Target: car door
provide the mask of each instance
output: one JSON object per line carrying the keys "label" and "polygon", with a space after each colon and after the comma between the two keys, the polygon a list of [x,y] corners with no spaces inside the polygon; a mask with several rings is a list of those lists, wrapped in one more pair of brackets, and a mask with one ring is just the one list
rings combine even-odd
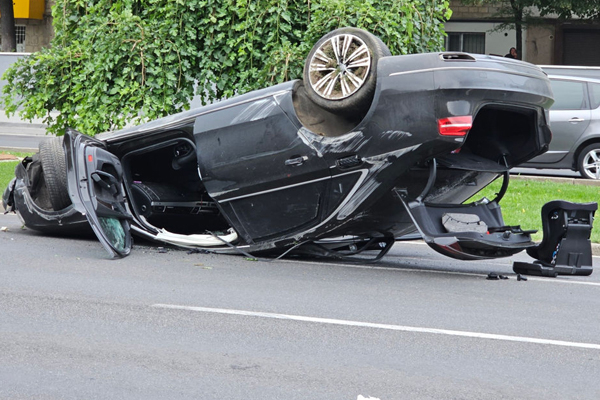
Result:
{"label": "car door", "polygon": [[69,193],[75,209],[85,215],[98,238],[111,257],[123,257],[130,253],[132,240],[129,229],[132,216],[126,208],[122,185],[123,171],[119,159],[105,149],[104,143],[73,130],[67,129],[64,140],[64,144],[66,155]]}
{"label": "car door", "polygon": [[306,144],[298,133],[299,127],[292,123],[280,106],[281,101],[291,101],[291,94],[287,92],[259,98],[225,107],[215,112],[198,117],[195,123],[194,133],[197,146],[199,169],[203,183],[211,197],[218,202],[232,225],[248,242],[255,242],[299,231],[315,224],[321,219],[331,176],[328,166],[321,156],[311,147]]}
{"label": "car door", "polygon": [[550,110],[550,126],[552,133],[552,139],[547,152],[535,158],[530,162],[551,163],[560,162],[568,153],[573,151],[579,140],[590,123],[591,113],[587,93],[587,86],[585,81],[552,78],[551,83],[555,99],[555,103]]}

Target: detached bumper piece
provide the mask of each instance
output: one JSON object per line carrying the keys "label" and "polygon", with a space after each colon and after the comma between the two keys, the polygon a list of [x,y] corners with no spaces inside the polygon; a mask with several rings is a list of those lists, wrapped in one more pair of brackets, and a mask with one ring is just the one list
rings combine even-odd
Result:
{"label": "detached bumper piece", "polygon": [[542,208],[543,239],[538,246],[527,249],[527,253],[537,260],[533,263],[513,262],[514,273],[532,275],[555,277],[559,275],[591,275],[593,270],[592,263],[592,255],[590,237],[593,225],[594,214],[598,207],[597,203],[573,203],[565,201],[557,200],[546,203]]}
{"label": "detached bumper piece", "polygon": [[433,249],[440,253],[453,258],[463,260],[476,260],[510,256],[535,245],[529,235],[537,231],[524,231],[518,226],[506,226],[503,220],[500,206],[495,202],[463,205],[441,204],[428,204],[421,201],[415,201],[408,203],[400,196],[402,201],[424,241]]}

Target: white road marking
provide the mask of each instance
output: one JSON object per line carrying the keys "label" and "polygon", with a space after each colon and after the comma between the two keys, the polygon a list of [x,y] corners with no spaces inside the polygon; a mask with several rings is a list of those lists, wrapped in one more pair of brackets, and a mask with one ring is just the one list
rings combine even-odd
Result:
{"label": "white road marking", "polygon": [[379,329],[397,331],[455,336],[482,339],[496,340],[558,346],[600,350],[600,344],[575,342],[537,338],[473,332],[431,328],[417,327],[356,321],[314,317],[240,310],[189,306],[168,304],[155,304],[150,307],[157,308],[181,310],[198,312],[222,314],[297,321],[305,322]]}
{"label": "white road marking", "polygon": [[552,278],[534,277],[528,276],[528,280],[530,280],[549,283],[559,283],[572,284],[583,285],[596,286],[600,286],[600,282],[588,282],[582,281],[568,280],[557,278]]}

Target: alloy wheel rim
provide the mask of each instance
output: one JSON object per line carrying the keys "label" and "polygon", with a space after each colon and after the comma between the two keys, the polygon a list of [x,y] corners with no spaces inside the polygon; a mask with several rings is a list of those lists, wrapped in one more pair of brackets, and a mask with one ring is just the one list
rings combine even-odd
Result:
{"label": "alloy wheel rim", "polygon": [[583,160],[583,169],[586,175],[592,179],[600,179],[600,149],[594,149],[586,154]]}
{"label": "alloy wheel rim", "polygon": [[320,96],[329,100],[339,100],[349,97],[364,85],[369,73],[371,62],[371,54],[366,44],[358,36],[347,34],[333,36],[318,47],[310,61],[309,74],[310,86]]}

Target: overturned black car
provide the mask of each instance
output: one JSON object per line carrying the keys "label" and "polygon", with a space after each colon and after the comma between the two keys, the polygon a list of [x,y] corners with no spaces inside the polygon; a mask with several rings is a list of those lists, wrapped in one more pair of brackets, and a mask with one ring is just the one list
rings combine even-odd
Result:
{"label": "overturned black car", "polygon": [[[379,38],[357,28],[342,28],[325,35],[313,48],[306,60],[303,78],[133,127],[91,138],[69,129],[64,136],[42,143],[39,154],[27,158],[16,167],[16,177],[2,195],[5,209],[18,212],[27,227],[44,232],[74,232],[91,226],[111,256],[126,256],[131,250],[130,231],[146,238],[185,247],[209,248],[216,252],[299,252],[343,257],[378,248],[381,258],[397,238],[416,232],[435,250],[458,259],[475,259],[508,256],[534,245],[529,232],[504,224],[499,203],[508,185],[508,170],[546,151],[551,138],[547,111],[554,101],[547,76],[538,67],[518,60],[453,52],[393,56]],[[462,204],[498,177],[505,180],[495,199]]]}

